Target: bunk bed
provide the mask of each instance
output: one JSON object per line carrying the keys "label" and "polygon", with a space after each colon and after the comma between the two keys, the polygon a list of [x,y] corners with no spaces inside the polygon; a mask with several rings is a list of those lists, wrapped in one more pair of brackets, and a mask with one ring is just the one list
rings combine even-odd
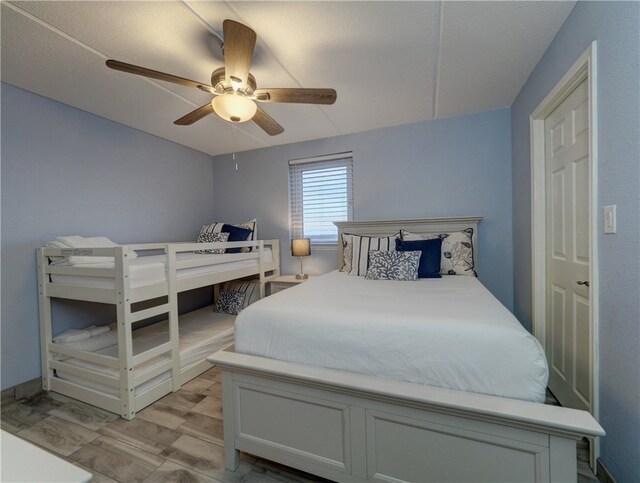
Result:
{"label": "bunk bed", "polygon": [[[280,273],[279,240],[256,241],[206,243],[157,243],[124,245],[109,247],[37,248],[42,372],[43,389],[57,392],[119,414],[126,419],[133,419],[138,411],[172,391],[176,391],[186,382],[212,367],[206,356],[233,343],[233,327],[235,316],[215,313],[208,307],[178,317],[178,293],[246,277],[259,276],[259,298],[264,296],[266,283]],[[116,307],[116,321],[112,329],[98,338],[112,338],[112,343],[102,343],[98,350],[54,342],[52,320],[52,300],[57,298],[111,304]],[[51,261],[62,257],[77,257],[84,263],[59,265]],[[193,252],[205,250],[223,250],[242,251],[237,253],[198,254]],[[147,321],[155,324],[134,330],[134,324]]]}
{"label": "bunk bed", "polygon": [[[475,335],[484,328],[490,338],[495,328],[480,316],[487,310],[487,296],[463,298],[468,292],[464,291],[457,302],[446,298],[450,304],[476,304],[477,311],[464,320],[456,318],[461,314],[445,316],[436,311],[437,331],[426,335],[407,330],[409,322],[421,321],[403,305],[407,298],[398,292],[428,290],[434,286],[456,290],[445,280],[407,282],[378,282],[333,272],[302,286],[289,289],[251,307],[238,319],[235,348],[218,351],[208,359],[222,368],[225,465],[230,471],[238,467],[241,450],[338,482],[467,481],[576,482],[576,439],[603,436],[603,429],[588,412],[540,404],[539,388],[530,396],[505,396],[499,392],[479,393],[478,388],[453,384],[448,365],[465,361],[455,360],[460,352],[477,350],[481,340]],[[473,227],[473,252],[477,261],[477,230],[480,217],[453,217],[428,219],[338,222],[339,239],[345,234],[379,237],[395,236],[401,229],[417,234],[450,234]],[[424,357],[435,357],[430,364],[448,375],[443,380],[430,383],[392,376],[403,357],[422,365]],[[479,378],[495,379],[501,367],[511,370],[512,359],[506,358],[505,349],[512,342],[497,338],[484,354],[493,361],[478,361]],[[361,364],[338,365],[338,357],[359,355],[373,346],[380,360]],[[294,350],[275,356],[266,335],[299,351],[300,346],[318,357],[302,359]],[[391,310],[388,322],[392,336],[375,346],[371,345],[371,333],[380,330],[379,318]],[[522,352],[522,378],[534,376],[540,359],[530,359],[531,349]],[[440,354],[432,347],[451,330],[459,330]],[[363,303],[366,284],[387,290]],[[420,359],[415,352],[406,353],[418,336],[425,341]],[[360,307],[360,313],[335,313],[338,309],[355,304]],[[322,313],[326,318],[323,339],[319,340],[317,329]],[[530,380],[544,392],[545,375]],[[287,320],[277,306],[286,307],[295,320]],[[343,266],[343,246],[338,244],[338,267]],[[494,368],[487,371],[483,362],[493,362]],[[326,342],[333,332],[338,343]],[[322,289],[327,285],[334,286],[332,291]],[[318,309],[319,304],[332,310]]]}

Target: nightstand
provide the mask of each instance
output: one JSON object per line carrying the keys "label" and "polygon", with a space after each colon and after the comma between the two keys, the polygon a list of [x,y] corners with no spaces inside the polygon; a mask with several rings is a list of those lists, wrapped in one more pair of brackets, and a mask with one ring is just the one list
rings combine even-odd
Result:
{"label": "nightstand", "polygon": [[269,294],[272,295],[276,293],[301,283],[303,283],[314,278],[313,276],[309,276],[309,278],[305,279],[296,279],[296,275],[282,275],[276,277],[269,282]]}

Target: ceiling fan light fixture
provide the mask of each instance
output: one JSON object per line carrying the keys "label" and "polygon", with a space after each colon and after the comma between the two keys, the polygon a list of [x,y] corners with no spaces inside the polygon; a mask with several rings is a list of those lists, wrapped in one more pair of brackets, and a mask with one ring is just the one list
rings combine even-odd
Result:
{"label": "ceiling fan light fixture", "polygon": [[232,93],[226,93],[226,94],[215,96],[212,101],[212,106],[217,115],[226,120],[234,123],[245,122],[251,120],[257,111],[257,105],[252,100],[240,95]]}

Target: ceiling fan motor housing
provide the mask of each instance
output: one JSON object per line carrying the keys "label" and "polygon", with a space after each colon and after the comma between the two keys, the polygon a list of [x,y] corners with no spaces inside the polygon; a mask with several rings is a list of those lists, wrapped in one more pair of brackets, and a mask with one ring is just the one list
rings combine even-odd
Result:
{"label": "ceiling fan motor housing", "polygon": [[248,96],[252,95],[257,86],[254,76],[249,72],[247,82],[239,85],[238,89],[235,89],[231,82],[227,82],[224,67],[220,67],[213,71],[211,78],[211,84],[214,88],[216,92],[221,94],[226,92],[235,91],[243,95]]}

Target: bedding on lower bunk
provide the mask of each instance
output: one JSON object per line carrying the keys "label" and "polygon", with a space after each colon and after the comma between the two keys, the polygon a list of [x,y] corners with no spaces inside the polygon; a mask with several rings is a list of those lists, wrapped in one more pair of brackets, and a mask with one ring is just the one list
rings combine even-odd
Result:
{"label": "bedding on lower bunk", "polygon": [[[177,270],[177,276],[178,280],[200,275],[220,272],[241,267],[257,265],[258,261],[252,253],[246,253],[247,260],[235,260],[244,254],[197,254],[190,252],[176,253],[177,261],[204,260],[211,259],[217,262],[213,264]],[[129,270],[130,288],[136,288],[166,281],[165,265],[166,261],[166,255],[152,255],[150,256],[140,256],[129,262]],[[115,288],[115,280],[110,278],[76,275],[69,275],[51,274],[51,282],[79,286],[110,289]],[[73,264],[76,267],[105,268],[114,268],[114,262]],[[271,249],[265,248],[263,252],[263,263],[273,263],[273,257]]]}
{"label": "bedding on lower bunk", "polygon": [[440,279],[426,279],[415,282],[369,280],[335,271],[261,300],[241,312],[236,319],[235,344],[236,352],[327,368],[434,386],[537,402],[544,402],[548,375],[546,359],[541,345],[491,293],[474,277],[444,276]]}
{"label": "bedding on lower bunk", "polygon": [[[225,348],[233,344],[235,315],[212,313],[211,307],[206,307],[181,316],[179,326],[180,364],[183,369],[194,363],[202,360],[214,352]],[[169,341],[169,325],[167,320],[133,331],[133,356]],[[85,378],[70,374],[58,369],[55,374],[62,379],[115,396],[119,396],[119,389],[91,381]],[[63,359],[64,363],[116,377],[120,377],[117,369],[74,358]],[[169,360],[169,356],[165,354],[151,359],[134,367],[134,376],[143,375]],[[97,337],[109,337],[113,344],[95,351],[94,353],[118,358],[117,335],[115,329]],[[135,394],[137,395],[169,378],[171,372],[166,372],[136,387]],[[65,347],[83,349],[82,341],[67,343]]]}

